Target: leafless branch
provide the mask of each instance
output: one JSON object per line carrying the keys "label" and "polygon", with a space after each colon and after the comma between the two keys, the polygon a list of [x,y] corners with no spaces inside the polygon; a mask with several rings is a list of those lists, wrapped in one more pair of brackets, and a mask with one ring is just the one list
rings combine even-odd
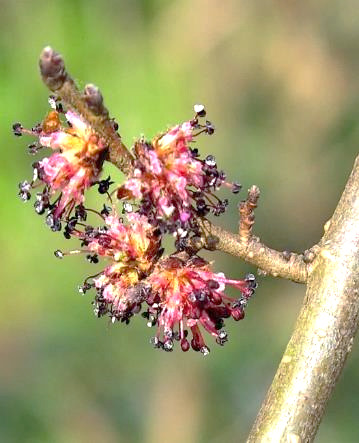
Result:
{"label": "leafless branch", "polygon": [[56,52],[50,47],[45,47],[41,53],[39,63],[42,78],[47,87],[63,100],[68,106],[78,112],[106,142],[109,147],[109,160],[117,166],[122,171],[126,174],[131,170],[133,157],[122,142],[120,136],[117,132],[113,120],[109,118],[109,113],[104,105],[102,96],[98,88],[91,84],[86,86],[82,95],[73,80],[66,70],[62,56]]}

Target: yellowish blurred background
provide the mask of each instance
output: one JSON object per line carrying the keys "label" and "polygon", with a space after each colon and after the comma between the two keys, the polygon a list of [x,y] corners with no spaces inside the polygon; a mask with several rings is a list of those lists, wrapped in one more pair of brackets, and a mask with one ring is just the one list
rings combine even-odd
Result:
{"label": "yellowish blurred background", "polygon": [[[141,133],[150,137],[172,124],[191,118],[193,103],[204,103],[217,131],[213,137],[202,137],[199,147],[203,154],[214,154],[231,179],[239,179],[246,189],[255,183],[263,190],[255,230],[266,243],[280,250],[291,249],[302,251],[319,240],[324,224],[333,212],[359,148],[359,8],[356,0],[261,1],[209,0],[103,0],[21,1],[0,0],[0,46],[1,222],[0,239],[1,248],[0,393],[0,441],[33,443],[130,442],[213,443],[244,442],[293,328],[304,294],[304,286],[269,278],[260,278],[257,293],[250,304],[245,321],[226,325],[231,337],[226,347],[211,346],[213,352],[206,358],[194,353],[154,351],[148,343],[151,332],[140,317],[129,326],[109,326],[105,320],[96,320],[91,309],[91,293],[80,297],[76,286],[93,270],[85,260],[71,257],[59,262],[52,256],[55,249],[69,247],[63,237],[50,232],[29,204],[24,204],[16,197],[18,181],[31,177],[32,158],[26,153],[27,139],[12,137],[10,127],[17,120],[29,128],[42,119],[48,108],[48,94],[39,77],[37,63],[40,50],[49,43],[64,55],[68,69],[82,86],[91,81],[100,87],[113,116],[117,117],[124,140],[129,146]],[[356,343],[319,431],[317,442],[357,442],[359,405],[359,349]],[[216,267],[235,279],[257,270],[230,257],[216,252]],[[219,222],[228,229],[237,230],[236,204],[244,194],[233,197],[229,211]]]}

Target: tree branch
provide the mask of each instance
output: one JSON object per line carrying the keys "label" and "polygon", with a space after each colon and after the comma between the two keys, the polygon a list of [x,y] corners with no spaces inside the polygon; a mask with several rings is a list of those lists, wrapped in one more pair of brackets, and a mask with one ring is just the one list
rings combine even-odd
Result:
{"label": "tree branch", "polygon": [[109,160],[117,166],[122,171],[126,174],[131,170],[132,166],[133,157],[122,142],[113,120],[109,118],[109,113],[103,102],[103,98],[98,88],[91,84],[86,86],[82,95],[78,89],[75,83],[66,70],[62,56],[56,52],[50,47],[45,47],[40,56],[39,65],[42,78],[47,87],[57,95],[71,108],[78,112],[105,141],[109,147]]}
{"label": "tree branch", "polygon": [[238,235],[228,232],[217,226],[212,225],[208,220],[201,219],[200,224],[204,234],[201,239],[201,243],[197,243],[197,250],[201,247],[211,250],[216,249],[228,253],[241,259],[259,268],[263,274],[278,277],[286,278],[298,283],[306,283],[308,274],[306,257],[308,253],[303,255],[287,251],[279,252],[268,247],[261,242],[258,237],[253,236],[252,229],[254,222],[254,210],[257,206],[260,193],[258,186],[252,186],[248,192],[247,200],[241,202],[239,206],[239,212],[240,218]]}
{"label": "tree branch", "polygon": [[358,157],[343,194],[332,218],[329,226],[321,242],[321,251],[308,267],[309,272],[307,293],[292,336],[283,357],[274,380],[260,411],[247,442],[311,442],[314,438],[329,398],[345,363],[348,354],[351,350],[354,337],[358,327],[359,309],[359,161]]}

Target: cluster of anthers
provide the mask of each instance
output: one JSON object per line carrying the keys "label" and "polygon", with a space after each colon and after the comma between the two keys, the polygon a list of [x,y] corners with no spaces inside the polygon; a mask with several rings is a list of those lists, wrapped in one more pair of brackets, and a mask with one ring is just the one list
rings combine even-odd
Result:
{"label": "cluster of anthers", "polygon": [[[148,142],[143,137],[134,143],[132,151],[133,163],[124,182],[110,191],[111,178],[101,179],[103,163],[109,157],[106,143],[79,114],[71,110],[65,111],[61,103],[53,96],[48,100],[52,109],[42,123],[29,130],[17,123],[12,126],[16,136],[27,134],[36,137],[37,141],[29,146],[29,152],[34,155],[44,147],[51,148],[53,154],[33,163],[33,180],[19,183],[19,195],[24,202],[30,199],[32,190],[37,190],[34,205],[37,214],[45,214],[47,225],[54,231],[62,231],[66,239],[75,238],[81,243],[80,248],[69,252],[55,251],[55,256],[61,258],[70,254],[84,253],[89,262],[98,263],[99,259],[105,259],[108,263],[104,270],[86,279],[78,290],[83,294],[93,288],[96,293],[93,303],[95,315],[99,317],[106,316],[114,323],[119,321],[128,324],[132,316],[141,312],[148,326],[157,328],[151,342],[155,348],[172,351],[175,341],[179,341],[183,352],[192,349],[206,355],[209,351],[202,333],[206,331],[221,346],[227,341],[228,336],[224,328],[224,320],[231,317],[235,320],[243,319],[245,306],[257,286],[254,276],[250,273],[242,280],[230,280],[222,273],[212,272],[210,263],[198,256],[198,250],[193,245],[194,238],[205,235],[201,222],[210,213],[218,216],[226,210],[228,199],[220,200],[215,192],[222,186],[230,188],[234,194],[240,191],[239,183],[228,183],[224,172],[219,170],[212,154],[201,160],[198,150],[192,144],[200,133],[213,134],[214,126],[204,119],[207,113],[202,105],[196,105],[194,118],[163,133]],[[85,207],[85,192],[96,184],[99,192],[107,197],[101,210],[96,210]],[[163,256],[162,240],[167,233],[173,236],[176,250],[170,256]],[[239,297],[233,298],[224,293],[227,285],[239,290]],[[89,217],[97,217],[99,222],[93,226],[89,224]],[[122,201],[122,210],[120,215],[118,201]]]}

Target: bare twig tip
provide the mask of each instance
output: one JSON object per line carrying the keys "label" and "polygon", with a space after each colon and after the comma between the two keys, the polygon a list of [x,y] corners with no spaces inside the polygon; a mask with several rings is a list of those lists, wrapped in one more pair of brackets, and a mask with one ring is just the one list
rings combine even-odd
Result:
{"label": "bare twig tip", "polygon": [[49,46],[46,46],[42,51],[40,55],[39,64],[41,74],[44,82],[50,89],[54,91],[60,88],[63,84],[66,79],[67,74],[65,68],[64,61],[61,55],[55,51]]}
{"label": "bare twig tip", "polygon": [[240,202],[239,207],[240,218],[239,229],[239,234],[240,240],[243,244],[247,244],[252,234],[252,228],[255,219],[254,215],[254,211],[257,206],[257,204],[260,194],[259,188],[254,184],[248,191],[248,195],[246,200]]}
{"label": "bare twig tip", "polygon": [[258,186],[254,185],[252,185],[248,192],[248,199],[250,202],[257,203],[258,200],[260,196],[260,190]]}

